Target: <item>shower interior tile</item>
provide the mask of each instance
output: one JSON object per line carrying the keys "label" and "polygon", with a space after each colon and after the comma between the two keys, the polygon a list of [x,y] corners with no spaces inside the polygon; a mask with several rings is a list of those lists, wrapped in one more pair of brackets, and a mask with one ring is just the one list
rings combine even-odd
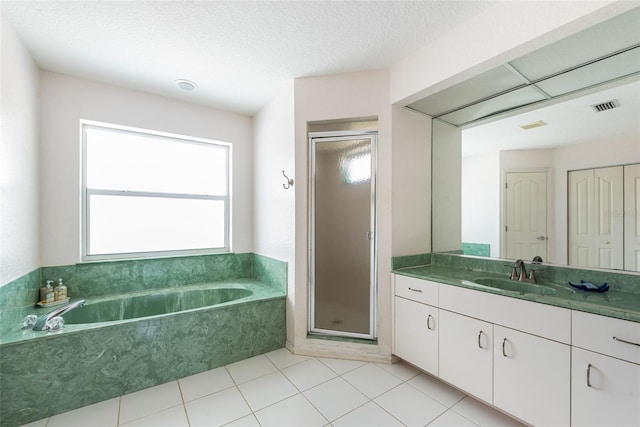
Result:
{"label": "shower interior tile", "polygon": [[121,397],[120,406],[120,423],[124,423],[179,405],[183,403],[177,380],[169,383],[164,384],[140,391],[129,394]]}
{"label": "shower interior tile", "polygon": [[236,384],[240,384],[271,373],[276,371],[277,369],[273,363],[264,355],[260,355],[231,364],[226,367]]}
{"label": "shower interior tile", "polygon": [[186,402],[226,389],[235,385],[228,371],[223,367],[218,368],[180,379],[179,382],[184,401]]}

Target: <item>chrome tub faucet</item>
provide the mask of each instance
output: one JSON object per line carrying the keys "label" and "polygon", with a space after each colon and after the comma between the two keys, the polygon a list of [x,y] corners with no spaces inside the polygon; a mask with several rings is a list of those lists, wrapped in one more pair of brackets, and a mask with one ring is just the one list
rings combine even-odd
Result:
{"label": "chrome tub faucet", "polygon": [[66,305],[56,309],[42,316],[37,320],[32,329],[34,330],[41,331],[46,330],[47,322],[55,317],[60,316],[69,311],[82,306],[83,306],[87,300],[83,299]]}

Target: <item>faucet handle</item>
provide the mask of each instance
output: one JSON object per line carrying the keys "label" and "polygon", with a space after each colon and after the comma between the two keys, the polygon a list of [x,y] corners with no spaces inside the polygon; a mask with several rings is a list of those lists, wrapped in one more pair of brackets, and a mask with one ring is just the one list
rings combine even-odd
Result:
{"label": "faucet handle", "polygon": [[538,269],[534,269],[532,268],[529,273],[529,279],[534,282],[536,281],[535,271],[544,271],[544,269],[542,268]]}

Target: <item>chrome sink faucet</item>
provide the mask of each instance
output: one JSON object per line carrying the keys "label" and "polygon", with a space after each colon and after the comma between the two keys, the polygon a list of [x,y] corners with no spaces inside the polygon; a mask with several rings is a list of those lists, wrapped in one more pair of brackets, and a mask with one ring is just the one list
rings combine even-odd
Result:
{"label": "chrome sink faucet", "polygon": [[32,329],[34,330],[41,331],[46,329],[46,325],[49,320],[57,316],[60,316],[69,311],[82,306],[85,304],[86,300],[83,299],[66,305],[56,309],[42,316],[37,320]]}
{"label": "chrome sink faucet", "polygon": [[512,267],[511,280],[516,280],[522,282],[535,283],[535,276],[533,268],[527,278],[526,267],[524,261],[521,259],[517,259],[514,263]]}

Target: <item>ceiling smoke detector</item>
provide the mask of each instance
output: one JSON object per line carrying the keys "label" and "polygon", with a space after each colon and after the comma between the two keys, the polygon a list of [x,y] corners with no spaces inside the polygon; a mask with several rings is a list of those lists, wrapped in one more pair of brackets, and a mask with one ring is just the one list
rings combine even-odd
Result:
{"label": "ceiling smoke detector", "polygon": [[547,125],[547,123],[543,121],[538,121],[527,124],[526,124],[519,126],[524,130],[529,130],[534,128],[541,127]]}
{"label": "ceiling smoke detector", "polygon": [[176,79],[175,84],[181,89],[187,91],[191,91],[195,90],[197,86],[194,82],[184,79]]}
{"label": "ceiling smoke detector", "polygon": [[618,100],[612,100],[598,104],[592,105],[590,106],[594,112],[598,113],[600,112],[609,110],[620,107],[620,104]]}

